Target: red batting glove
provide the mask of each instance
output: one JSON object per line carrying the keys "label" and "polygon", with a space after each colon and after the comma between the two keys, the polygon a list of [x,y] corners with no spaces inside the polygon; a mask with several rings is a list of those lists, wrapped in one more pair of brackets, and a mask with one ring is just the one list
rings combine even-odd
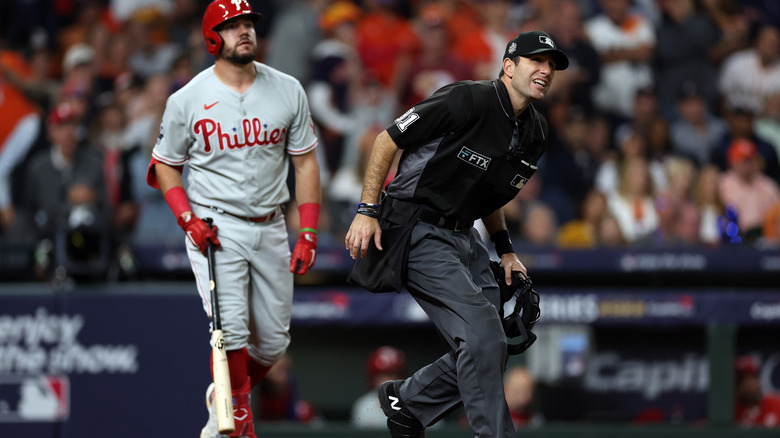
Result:
{"label": "red batting glove", "polygon": [[185,232],[190,241],[205,255],[208,244],[207,241],[211,241],[218,248],[221,244],[216,236],[217,226],[215,225],[210,227],[202,220],[193,214],[188,217],[186,223],[183,217],[178,217],[178,224]]}
{"label": "red batting glove", "polygon": [[313,266],[316,260],[317,237],[315,233],[306,231],[300,233],[298,241],[294,248],[291,259],[290,270],[292,272],[299,275],[304,275],[309,268]]}

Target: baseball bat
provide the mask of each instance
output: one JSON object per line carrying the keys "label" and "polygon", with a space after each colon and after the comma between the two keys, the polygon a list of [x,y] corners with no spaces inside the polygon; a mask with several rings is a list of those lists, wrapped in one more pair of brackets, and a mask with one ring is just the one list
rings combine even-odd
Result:
{"label": "baseball bat", "polygon": [[[219,433],[224,434],[233,433],[235,426],[233,412],[232,394],[228,364],[221,322],[216,283],[213,242],[208,241],[207,246],[210,298],[212,306],[212,328],[211,343],[212,347],[213,377],[215,387],[214,391]],[[213,222],[211,218],[205,218],[204,222],[211,228]]]}

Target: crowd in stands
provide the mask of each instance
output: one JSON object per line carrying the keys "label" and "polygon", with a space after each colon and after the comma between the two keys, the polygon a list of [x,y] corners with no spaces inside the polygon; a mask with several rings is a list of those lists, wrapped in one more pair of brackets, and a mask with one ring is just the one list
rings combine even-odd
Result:
{"label": "crowd in stands", "polygon": [[[375,136],[404,111],[445,84],[459,80],[491,80],[498,75],[506,42],[522,31],[544,29],[570,58],[570,68],[557,73],[549,96],[536,105],[550,123],[550,140],[537,174],[505,210],[515,245],[591,248],[636,245],[667,246],[780,245],[780,13],[770,0],[249,0],[265,17],[258,25],[258,60],[294,76],[305,86],[320,142],[317,150],[324,192],[320,242],[340,246],[360,197],[364,169]],[[35,241],[42,277],[57,252],[100,254],[96,259],[130,266],[135,245],[149,244],[182,245],[183,236],[160,193],[146,185],[145,175],[166,98],[212,62],[201,37],[201,17],[208,0],[99,0],[1,1],[0,23],[0,241]]]}

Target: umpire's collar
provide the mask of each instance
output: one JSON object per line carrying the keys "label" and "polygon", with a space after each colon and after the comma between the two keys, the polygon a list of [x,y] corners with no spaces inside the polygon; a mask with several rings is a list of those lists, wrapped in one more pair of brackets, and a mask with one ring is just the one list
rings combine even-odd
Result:
{"label": "umpire's collar", "polygon": [[508,92],[504,83],[499,79],[494,79],[492,82],[496,91],[497,97],[504,113],[514,123],[516,122],[521,125],[523,129],[526,133],[533,132],[534,139],[545,140],[545,135],[541,126],[540,115],[531,103],[518,117],[514,117],[514,110]]}

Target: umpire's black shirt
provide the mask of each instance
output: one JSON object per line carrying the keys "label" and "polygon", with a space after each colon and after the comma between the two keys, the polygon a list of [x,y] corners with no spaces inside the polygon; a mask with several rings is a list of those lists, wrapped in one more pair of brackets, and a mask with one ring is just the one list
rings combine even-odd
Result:
{"label": "umpire's black shirt", "polygon": [[537,163],[546,148],[547,121],[530,105],[516,118],[505,86],[500,79],[490,81],[462,81],[445,86],[398,118],[387,130],[390,136],[403,151],[396,176],[387,188],[388,195],[396,199],[414,202],[449,218],[467,221],[487,216],[513,199],[536,170]]}

